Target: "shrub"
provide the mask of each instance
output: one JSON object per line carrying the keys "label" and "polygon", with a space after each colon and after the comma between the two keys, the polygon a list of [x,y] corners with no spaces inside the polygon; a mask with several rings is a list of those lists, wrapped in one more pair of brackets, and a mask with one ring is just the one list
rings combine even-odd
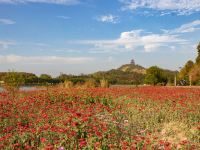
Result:
{"label": "shrub", "polygon": [[100,87],[104,88],[108,88],[109,87],[109,83],[108,80],[104,79],[103,79],[101,80],[100,81]]}
{"label": "shrub", "polygon": [[93,88],[97,86],[97,84],[95,80],[94,79],[90,79],[86,81],[83,86],[86,88]]}
{"label": "shrub", "polygon": [[5,81],[4,88],[8,91],[13,93],[13,94],[17,91],[19,90],[20,86],[24,84],[25,81],[22,74],[20,73],[16,73],[18,72],[10,71],[12,72],[8,72],[4,77],[4,83]]}
{"label": "shrub", "polygon": [[72,88],[73,86],[73,82],[71,81],[65,81],[63,84],[64,88]]}

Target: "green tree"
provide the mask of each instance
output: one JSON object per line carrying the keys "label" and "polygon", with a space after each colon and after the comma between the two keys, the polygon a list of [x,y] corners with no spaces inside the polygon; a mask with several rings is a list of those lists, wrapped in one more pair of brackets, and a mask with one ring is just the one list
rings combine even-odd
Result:
{"label": "green tree", "polygon": [[158,84],[162,85],[166,85],[167,83],[167,78],[163,70],[160,68],[156,66],[153,66],[151,67],[146,70],[145,83],[152,85],[158,85]]}
{"label": "green tree", "polygon": [[25,82],[25,80],[22,73],[20,73],[13,71],[9,71],[11,72],[7,72],[3,79],[5,83],[5,88],[10,91],[13,91],[14,92],[20,88],[20,86],[24,84]]}
{"label": "green tree", "polygon": [[59,80],[61,81],[59,82],[63,82],[68,80],[74,76],[70,75],[69,75],[61,73],[57,78]]}
{"label": "green tree", "polygon": [[34,74],[29,74],[31,73],[28,74],[26,73],[23,75],[25,79],[25,84],[28,85],[26,84],[31,84],[38,83],[38,77]]}
{"label": "green tree", "polygon": [[196,64],[193,68],[190,73],[192,82],[194,85],[200,85],[200,66]]}
{"label": "green tree", "polygon": [[178,75],[179,79],[183,79],[187,81],[189,81],[189,76],[191,71],[194,67],[194,62],[190,60],[189,60],[181,70],[179,74]]}
{"label": "green tree", "polygon": [[198,56],[197,56],[196,60],[196,64],[200,65],[200,41],[197,47]]}
{"label": "green tree", "polygon": [[46,74],[41,74],[39,78],[42,83],[50,83],[52,81],[52,77],[50,75]]}

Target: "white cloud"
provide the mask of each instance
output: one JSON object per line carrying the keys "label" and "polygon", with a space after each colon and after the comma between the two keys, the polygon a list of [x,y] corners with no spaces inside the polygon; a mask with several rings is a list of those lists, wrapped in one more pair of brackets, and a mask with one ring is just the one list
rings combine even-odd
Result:
{"label": "white cloud", "polygon": [[176,13],[179,15],[184,15],[191,14],[195,12],[199,12],[200,10],[200,1],[198,0],[118,0],[124,4],[123,9],[134,10],[138,9],[139,8],[144,8],[156,10],[163,11],[171,11]]}
{"label": "white cloud", "polygon": [[0,18],[0,24],[9,25],[15,24],[16,22],[12,20],[3,18]]}
{"label": "white cloud", "polygon": [[164,32],[170,34],[168,33],[172,34],[181,33],[185,33],[194,32],[200,29],[200,20],[195,20],[195,21],[182,25],[178,28],[170,30],[163,30]]}
{"label": "white cloud", "polygon": [[160,34],[152,34],[146,33],[142,30],[131,30],[133,31],[122,32],[119,38],[114,40],[96,40],[80,41],[76,41],[81,44],[86,44],[91,45],[94,47],[90,49],[98,52],[98,51],[109,52],[115,51],[120,52],[136,50],[139,47],[144,47],[142,48],[146,51],[144,52],[150,52],[158,50],[160,47],[174,44],[185,44],[186,42],[186,40],[180,38],[176,35]]}
{"label": "white cloud", "polygon": [[0,39],[0,48],[7,49],[8,47],[8,46],[16,44],[12,41],[1,41]]}
{"label": "white cloud", "polygon": [[108,15],[103,15],[98,17],[97,20],[101,22],[112,23],[117,24],[115,23],[119,23],[119,18],[120,17],[116,16],[110,14]]}
{"label": "white cloud", "polygon": [[80,64],[90,62],[94,60],[94,58],[92,57],[67,57],[51,56],[27,56],[13,55],[9,55],[3,56],[5,55],[0,55],[0,64],[18,63],[29,64]]}
{"label": "white cloud", "polygon": [[67,20],[71,18],[67,16],[66,16],[58,16],[56,17],[62,19]]}
{"label": "white cloud", "polygon": [[0,0],[0,3],[8,3],[12,4],[21,3],[44,3],[55,4],[70,5],[78,4],[79,2],[79,0]]}

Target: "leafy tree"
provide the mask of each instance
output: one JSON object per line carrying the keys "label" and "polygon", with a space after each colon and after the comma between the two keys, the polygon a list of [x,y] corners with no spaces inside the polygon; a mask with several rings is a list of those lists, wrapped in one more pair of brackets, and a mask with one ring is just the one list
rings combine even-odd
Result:
{"label": "leafy tree", "polygon": [[170,85],[174,85],[174,83],[175,75],[178,74],[178,71],[164,70],[166,69],[163,70],[165,75],[167,78],[168,83],[166,84]]}
{"label": "leafy tree", "polygon": [[41,74],[39,78],[41,82],[46,83],[50,83],[52,81],[52,77],[50,75],[46,74]]}
{"label": "leafy tree", "polygon": [[195,65],[191,71],[190,76],[191,74],[193,84],[198,85],[200,85],[200,66],[196,65]]}
{"label": "leafy tree", "polygon": [[152,85],[158,85],[158,84],[162,85],[166,85],[167,83],[167,78],[163,70],[160,68],[156,66],[153,66],[151,67],[146,70],[145,83]]}
{"label": "leafy tree", "polygon": [[4,79],[5,84],[5,88],[8,90],[10,90],[14,92],[19,89],[19,87],[25,83],[25,80],[22,73],[18,73],[13,71],[6,73],[6,76],[5,74],[3,81]]}
{"label": "leafy tree", "polygon": [[29,84],[38,83],[38,77],[34,74],[28,74],[24,73],[23,76],[25,80],[25,84]]}
{"label": "leafy tree", "polygon": [[56,78],[62,82],[64,82],[68,80],[73,77],[73,75],[69,75],[61,73],[61,74]]}
{"label": "leafy tree", "polygon": [[196,64],[200,65],[200,41],[197,47],[198,56],[197,56],[196,60]]}
{"label": "leafy tree", "polygon": [[191,71],[194,67],[194,62],[190,60],[189,60],[181,70],[179,74],[178,75],[179,79],[184,80],[186,80],[186,82],[189,82],[189,76],[191,72]]}

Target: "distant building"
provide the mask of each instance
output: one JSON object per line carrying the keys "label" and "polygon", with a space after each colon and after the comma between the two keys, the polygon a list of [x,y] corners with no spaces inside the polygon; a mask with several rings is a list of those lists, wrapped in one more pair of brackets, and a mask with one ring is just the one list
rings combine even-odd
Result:
{"label": "distant building", "polygon": [[130,63],[130,64],[135,65],[135,62],[133,58]]}

